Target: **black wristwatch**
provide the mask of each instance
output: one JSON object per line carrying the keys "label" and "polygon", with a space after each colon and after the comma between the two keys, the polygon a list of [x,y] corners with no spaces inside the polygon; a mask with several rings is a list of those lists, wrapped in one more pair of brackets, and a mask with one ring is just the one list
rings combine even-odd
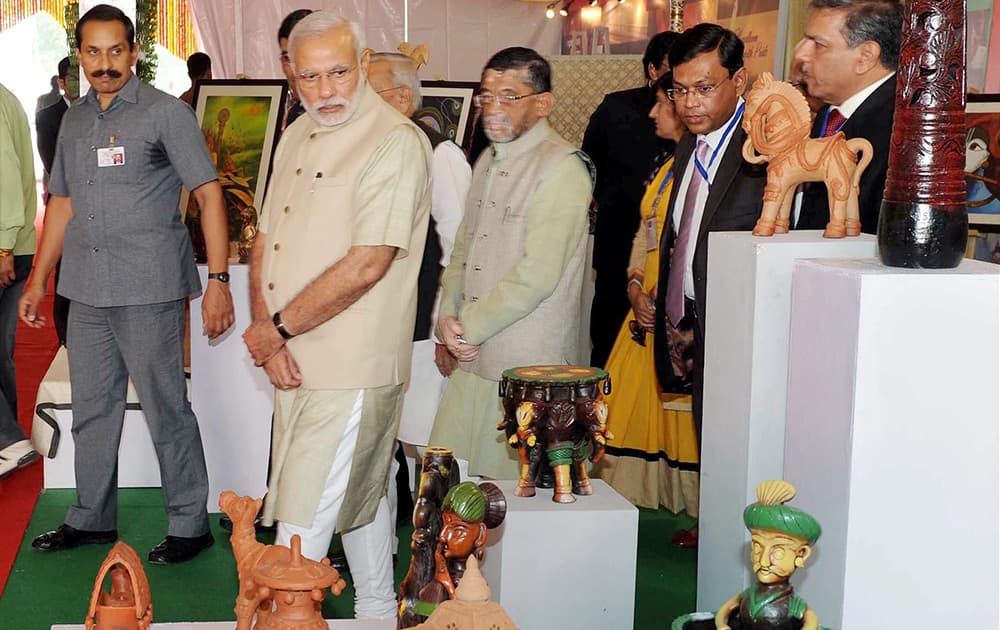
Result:
{"label": "black wristwatch", "polygon": [[275,312],[272,319],[274,325],[279,333],[283,339],[288,340],[292,339],[295,335],[288,332],[283,323],[280,316],[280,312]]}
{"label": "black wristwatch", "polygon": [[208,279],[210,280],[214,279],[224,283],[229,283],[230,279],[230,276],[228,272],[220,272],[216,273],[208,273]]}

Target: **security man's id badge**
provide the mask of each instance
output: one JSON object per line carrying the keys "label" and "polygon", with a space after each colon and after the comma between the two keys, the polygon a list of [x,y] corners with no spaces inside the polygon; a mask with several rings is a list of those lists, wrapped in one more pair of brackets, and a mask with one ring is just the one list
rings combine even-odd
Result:
{"label": "security man's id badge", "polygon": [[98,167],[112,167],[125,165],[125,148],[122,146],[111,146],[106,148],[101,148],[97,150],[98,163]]}

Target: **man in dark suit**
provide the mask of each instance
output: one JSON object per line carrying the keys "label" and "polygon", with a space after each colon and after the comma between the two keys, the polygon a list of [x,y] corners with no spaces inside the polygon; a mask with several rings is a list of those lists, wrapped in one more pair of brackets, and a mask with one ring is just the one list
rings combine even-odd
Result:
{"label": "man in dark suit", "polygon": [[[61,98],[36,113],[36,129],[37,147],[44,167],[43,182],[46,191],[45,198],[47,202],[47,184],[55,154],[58,135],[63,116],[69,107],[69,101],[67,97],[67,80],[70,67],[70,59],[66,57],[59,62],[57,79]],[[60,345],[66,345],[69,300],[58,293],[54,296],[53,311],[53,321]],[[60,273],[60,267],[57,263],[55,274],[57,284]]]}
{"label": "man in dark suit", "polygon": [[[860,137],[870,140],[874,150],[872,161],[860,179],[859,207],[862,232],[872,234],[876,232],[886,176],[896,90],[895,72],[898,64],[902,18],[898,0],[811,0],[812,11],[802,41],[796,46],[795,61],[801,64],[802,72],[809,94],[828,104],[819,110],[812,129],[812,137],[823,137],[842,131],[848,139]],[[824,183],[805,184],[795,229],[824,229],[829,219],[828,193]]]}
{"label": "man in dark suit", "polygon": [[282,124],[282,130],[292,123],[305,112],[298,95],[295,73],[292,67],[288,51],[288,43],[291,32],[300,21],[313,12],[311,9],[298,9],[286,15],[280,24],[277,36],[280,52],[279,57],[282,69],[287,81],[289,90],[285,113]]}
{"label": "man in dark suit", "polygon": [[46,180],[52,167],[58,134],[63,115],[69,107],[69,101],[65,95],[67,90],[66,83],[70,65],[69,57],[65,57],[59,62],[57,79],[60,91],[60,98],[54,102],[36,112],[36,125],[37,145],[44,167]]}
{"label": "man in dark suit", "polygon": [[[591,365],[604,367],[619,330],[630,308],[627,292],[629,258],[634,237],[640,223],[640,203],[644,190],[644,181],[653,167],[656,155],[665,148],[663,141],[657,138],[649,113],[655,102],[654,93],[646,86],[607,94],[591,117],[583,139],[582,150],[593,160],[597,174],[594,196],[597,208],[594,236],[593,267],[595,271],[595,290],[591,312],[590,333],[592,344]],[[643,58],[643,68],[647,80],[652,81],[669,69],[665,62],[672,43],[679,34],[671,32],[661,32],[650,40]]]}
{"label": "man in dark suit", "polygon": [[[744,108],[743,94],[749,78],[743,62],[744,45],[735,33],[714,24],[702,23],[680,34],[669,54],[674,86],[668,95],[690,133],[681,138],[675,153],[675,178],[660,246],[660,270],[657,290],[654,338],[657,376],[664,391],[691,391],[694,417],[700,444],[704,366],[708,234],[719,231],[743,231],[752,229],[761,212],[766,173],[763,168],[745,163],[741,151],[746,135],[741,126]],[[697,543],[696,530],[674,538],[674,543],[686,547]]]}

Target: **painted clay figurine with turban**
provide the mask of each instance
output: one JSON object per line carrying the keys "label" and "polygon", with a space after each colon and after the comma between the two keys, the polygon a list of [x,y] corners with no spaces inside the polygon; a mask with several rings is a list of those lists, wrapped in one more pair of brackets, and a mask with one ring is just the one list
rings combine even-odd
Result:
{"label": "painted clay figurine with turban", "polygon": [[496,485],[486,482],[479,485],[466,481],[451,487],[442,503],[442,525],[434,555],[435,571],[433,580],[420,590],[416,611],[427,616],[438,603],[455,598],[455,589],[465,571],[467,559],[474,555],[477,560],[482,560],[484,547],[487,541],[487,531],[500,525],[506,515],[506,503],[502,493]]}
{"label": "painted clay figurine with turban", "polygon": [[752,535],[751,560],[758,583],[731,598],[720,607],[714,620],[717,630],[815,630],[819,629],[817,615],[803,600],[795,595],[788,579],[796,570],[803,567],[812,552],[812,546],[821,534],[821,526],[812,516],[798,509],[784,504],[795,497],[795,487],[784,481],[772,480],[761,483],[756,490],[758,501],[744,509],[744,522]]}

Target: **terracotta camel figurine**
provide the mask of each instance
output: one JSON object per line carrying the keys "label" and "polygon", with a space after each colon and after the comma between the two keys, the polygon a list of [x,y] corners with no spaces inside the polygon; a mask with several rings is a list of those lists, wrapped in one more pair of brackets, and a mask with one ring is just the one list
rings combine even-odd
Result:
{"label": "terracotta camel figurine", "polygon": [[271,611],[271,600],[261,598],[259,589],[252,579],[255,569],[264,564],[290,560],[291,554],[287,547],[266,545],[257,541],[254,522],[263,500],[239,496],[231,491],[225,491],[220,496],[219,504],[223,512],[227,514],[232,521],[233,527],[230,539],[236,560],[240,586],[234,610],[237,618],[236,630],[251,630],[255,612],[259,620],[269,615]]}

